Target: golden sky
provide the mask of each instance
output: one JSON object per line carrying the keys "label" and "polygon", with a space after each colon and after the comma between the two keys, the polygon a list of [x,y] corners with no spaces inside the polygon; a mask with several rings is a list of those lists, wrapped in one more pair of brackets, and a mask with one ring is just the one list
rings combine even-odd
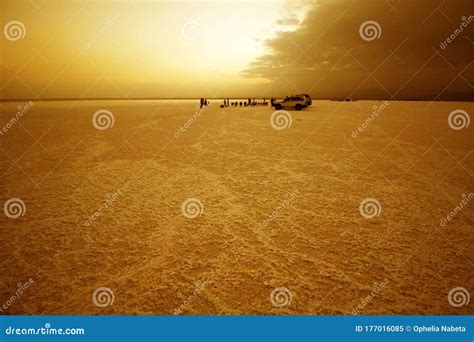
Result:
{"label": "golden sky", "polygon": [[[445,3],[429,0],[391,0],[246,1],[65,1],[3,0],[0,4],[0,19],[4,32],[0,43],[0,98],[98,98],[102,97],[125,98],[164,97],[279,96],[289,93],[307,92],[316,97],[381,97],[471,98],[473,91],[474,21],[466,26],[444,50],[439,45],[463,24],[463,16],[469,19],[473,11],[472,0],[458,0]],[[380,37],[370,41],[362,39],[360,33],[361,23],[374,20],[380,27]],[[14,25],[19,22],[20,37],[15,36]]]}
{"label": "golden sky", "polygon": [[23,39],[10,41],[3,36],[1,42],[2,71],[1,76],[2,84],[10,80],[7,89],[2,89],[3,97],[27,97],[36,94],[40,97],[117,97],[135,96],[168,97],[198,96],[203,91],[209,96],[230,84],[250,85],[260,81],[250,79],[239,74],[251,61],[263,52],[261,41],[274,35],[278,28],[274,22],[285,11],[285,3],[281,1],[216,1],[210,2],[180,1],[46,1],[35,6],[34,1],[1,1],[0,19],[3,25],[15,20],[24,24],[26,33]]}

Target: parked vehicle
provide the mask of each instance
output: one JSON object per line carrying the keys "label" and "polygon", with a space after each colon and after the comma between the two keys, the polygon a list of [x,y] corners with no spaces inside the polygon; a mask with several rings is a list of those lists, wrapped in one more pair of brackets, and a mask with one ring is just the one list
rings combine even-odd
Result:
{"label": "parked vehicle", "polygon": [[308,106],[312,105],[312,101],[311,97],[307,94],[300,94],[305,98],[307,105]]}
{"label": "parked vehicle", "polygon": [[308,94],[301,94],[297,95],[294,95],[288,96],[283,100],[274,102],[274,106],[277,110],[282,109],[293,109],[300,110],[309,106],[312,104],[312,100]]}

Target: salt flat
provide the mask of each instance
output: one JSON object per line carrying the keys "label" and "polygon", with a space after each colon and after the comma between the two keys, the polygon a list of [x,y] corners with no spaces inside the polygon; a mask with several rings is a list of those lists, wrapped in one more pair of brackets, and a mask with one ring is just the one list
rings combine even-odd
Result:
{"label": "salt flat", "polygon": [[[460,109],[474,115],[474,103],[390,102],[374,116],[375,105],[381,108],[382,101],[345,102],[315,101],[310,109],[289,112],[292,125],[279,131],[271,125],[272,108],[262,106],[221,109],[217,101],[196,114],[196,101],[63,101],[37,102],[0,136],[1,193],[3,203],[13,197],[23,200],[26,210],[19,218],[0,217],[0,306],[16,294],[18,283],[33,282],[2,314],[173,314],[181,307],[179,314],[351,314],[355,311],[360,314],[474,314],[473,303],[457,308],[448,303],[449,290],[462,286],[473,293],[474,237],[474,201],[468,202],[447,224],[440,222],[474,191],[473,125],[456,131],[448,125],[448,113]],[[113,113],[114,126],[101,131],[93,126],[93,114],[103,108]],[[95,306],[92,296],[99,286],[111,289],[115,301],[106,307]],[[14,116],[20,103],[4,102],[0,107],[2,127]],[[273,289],[286,287],[286,304],[280,308],[270,299]],[[360,204],[367,199],[375,203],[375,212],[361,213]],[[185,209],[182,204],[189,198],[197,207]],[[356,136],[353,132],[365,122],[369,122]]]}

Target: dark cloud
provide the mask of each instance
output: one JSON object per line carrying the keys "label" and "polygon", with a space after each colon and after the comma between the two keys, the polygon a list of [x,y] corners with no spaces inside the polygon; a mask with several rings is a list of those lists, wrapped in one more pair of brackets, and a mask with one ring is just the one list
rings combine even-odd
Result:
{"label": "dark cloud", "polygon": [[[296,31],[279,33],[276,38],[266,41],[268,53],[252,62],[244,74],[250,77],[258,77],[272,82],[269,90],[274,93],[311,92],[315,97],[344,98],[349,96],[356,98],[432,99],[455,100],[474,100],[474,2],[470,0],[435,1],[431,0],[320,0],[313,5]],[[361,37],[360,28],[364,22],[376,22],[365,33],[379,33],[378,39],[370,40],[370,36]]]}

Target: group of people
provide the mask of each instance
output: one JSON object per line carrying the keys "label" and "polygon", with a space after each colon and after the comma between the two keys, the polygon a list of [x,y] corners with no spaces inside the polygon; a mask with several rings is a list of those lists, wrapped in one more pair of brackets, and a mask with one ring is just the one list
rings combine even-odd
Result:
{"label": "group of people", "polygon": [[[235,107],[239,107],[246,106],[244,107],[261,105],[266,107],[269,103],[265,98],[260,101],[253,99],[250,98],[246,101],[236,101],[230,102],[230,98],[224,98],[223,102],[224,103],[219,106],[222,108],[234,106]],[[209,105],[209,101],[205,98],[201,98],[200,101],[200,108],[204,107]],[[276,100],[276,99],[272,97],[269,104],[273,107]]]}
{"label": "group of people", "polygon": [[227,98],[226,97],[223,101],[223,105],[222,103],[221,108],[233,106],[245,106],[245,107],[249,106],[264,105],[264,106],[268,105],[268,101],[265,99],[264,98],[261,102],[254,99],[250,99],[250,98],[246,101],[239,101],[229,102],[231,101]]}
{"label": "group of people", "polygon": [[203,106],[207,106],[209,105],[209,101],[207,99],[203,98],[201,98],[200,101],[200,108],[205,107]]}

